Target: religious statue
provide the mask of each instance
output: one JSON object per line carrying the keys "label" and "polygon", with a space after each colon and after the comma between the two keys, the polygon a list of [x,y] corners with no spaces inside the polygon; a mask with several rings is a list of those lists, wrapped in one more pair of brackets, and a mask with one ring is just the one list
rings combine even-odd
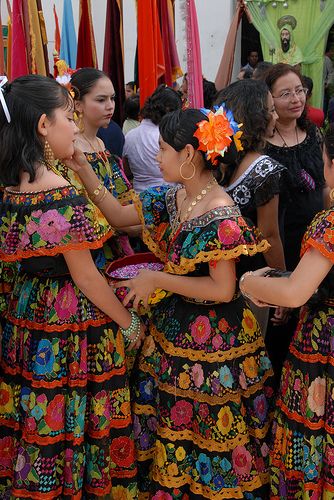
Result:
{"label": "religious statue", "polygon": [[273,57],[273,63],[285,63],[294,66],[302,63],[303,59],[303,56],[301,51],[294,41],[293,35],[293,31],[297,25],[297,21],[294,16],[289,15],[285,15],[280,18],[277,23],[280,32],[281,48],[276,49],[275,53]]}

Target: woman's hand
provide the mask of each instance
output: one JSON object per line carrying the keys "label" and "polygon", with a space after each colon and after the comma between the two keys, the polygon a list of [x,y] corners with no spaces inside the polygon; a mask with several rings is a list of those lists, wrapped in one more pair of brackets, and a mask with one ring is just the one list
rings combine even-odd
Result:
{"label": "woman's hand", "polygon": [[129,351],[135,349],[139,349],[145,337],[145,332],[146,328],[144,324],[142,323],[141,322],[140,330],[140,334],[138,338],[135,342],[131,342],[131,338],[129,341],[129,344],[126,344],[126,351]]}
{"label": "woman's hand", "polygon": [[139,272],[138,277],[117,283],[116,288],[125,287],[129,289],[129,291],[123,301],[123,305],[126,306],[133,299],[133,308],[137,310],[140,304],[143,304],[145,308],[147,308],[150,295],[154,292],[157,287],[155,283],[156,273],[159,271],[153,271],[144,269]]}
{"label": "woman's hand", "polygon": [[71,158],[65,159],[63,161],[64,164],[68,167],[75,172],[79,172],[83,167],[89,165],[88,161],[87,161],[86,157],[82,151],[76,147],[74,147],[74,153]]}

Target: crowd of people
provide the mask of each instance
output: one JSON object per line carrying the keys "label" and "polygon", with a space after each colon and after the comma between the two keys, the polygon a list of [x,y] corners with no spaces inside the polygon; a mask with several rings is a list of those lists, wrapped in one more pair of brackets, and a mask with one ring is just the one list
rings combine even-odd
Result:
{"label": "crowd of people", "polygon": [[[49,77],[29,75],[1,85],[0,114],[0,301],[1,331],[0,384],[0,497],[4,499],[145,499],[160,500],[213,499],[280,500],[333,498],[334,492],[334,374],[333,370],[334,330],[334,124],[324,132],[306,100],[313,86],[294,65],[261,63],[253,50],[237,81],[217,92],[213,83],[203,79],[205,109],[188,107],[186,74],[180,91],[160,84],[140,110],[136,83],[127,83],[123,129],[113,122],[115,90],[109,77],[98,69],[84,68],[74,72],[68,89]],[[118,282],[110,279],[110,267],[120,271]]]}

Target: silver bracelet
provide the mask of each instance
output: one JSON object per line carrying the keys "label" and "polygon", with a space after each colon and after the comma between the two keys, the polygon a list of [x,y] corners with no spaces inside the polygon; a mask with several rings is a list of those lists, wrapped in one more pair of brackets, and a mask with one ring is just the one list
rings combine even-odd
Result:
{"label": "silver bracelet", "polygon": [[250,276],[254,275],[255,274],[251,271],[247,271],[249,272],[246,272],[240,277],[239,282],[239,288],[243,296],[251,300],[252,300],[251,296],[250,296],[245,292],[242,289],[242,285],[247,275]]}
{"label": "silver bracelet", "polygon": [[[140,335],[141,328],[141,324],[140,319],[137,313],[133,310],[130,311],[131,317],[131,322],[129,327],[128,328],[124,328],[120,327],[120,330],[122,334],[126,339],[132,343],[137,341]],[[132,337],[133,334],[135,334],[135,337]]]}

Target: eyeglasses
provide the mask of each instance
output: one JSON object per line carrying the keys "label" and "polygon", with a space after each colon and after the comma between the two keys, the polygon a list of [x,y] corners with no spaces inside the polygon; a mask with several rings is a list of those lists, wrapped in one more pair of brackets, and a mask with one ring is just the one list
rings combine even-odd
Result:
{"label": "eyeglasses", "polygon": [[307,95],[308,91],[308,89],[306,88],[300,88],[294,91],[287,91],[283,92],[280,96],[271,96],[275,99],[281,99],[285,101],[289,101],[292,97],[293,96],[295,96],[300,99],[305,97]]}

